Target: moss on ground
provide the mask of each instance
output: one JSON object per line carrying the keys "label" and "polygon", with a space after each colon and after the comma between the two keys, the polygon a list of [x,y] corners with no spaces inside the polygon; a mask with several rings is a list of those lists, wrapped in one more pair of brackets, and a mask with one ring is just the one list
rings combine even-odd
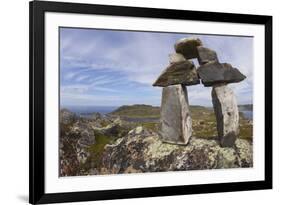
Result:
{"label": "moss on ground", "polygon": [[253,131],[253,126],[252,124],[247,122],[247,120],[243,119],[245,120],[240,120],[240,127],[239,125],[240,133],[240,138],[243,139],[249,140],[252,141]]}
{"label": "moss on ground", "polygon": [[[210,139],[216,138],[217,134],[215,113],[214,115],[213,109],[208,108],[199,106],[191,106],[191,112],[193,127],[193,136],[201,138]],[[107,136],[99,132],[95,132],[96,143],[89,148],[90,153],[91,155],[88,160],[85,164],[85,166],[99,168],[101,161],[101,156],[104,150],[105,145],[114,143],[119,136]],[[159,117],[159,110],[158,108],[142,106],[126,107],[122,107],[114,113],[120,116],[139,118],[152,118]],[[239,138],[243,139],[252,140],[253,131],[252,130],[252,124],[242,115],[240,115],[240,134]],[[159,130],[159,122],[152,121],[150,122],[129,122],[132,127],[142,126],[148,130],[156,132]],[[122,133],[123,136],[125,133]]]}
{"label": "moss on ground", "polygon": [[[213,111],[214,110],[203,108],[202,109],[192,110],[191,109],[191,113],[193,121],[193,136],[207,139],[210,138],[217,136],[216,121],[215,115]],[[251,123],[242,115],[240,115],[240,119],[239,124],[240,133],[239,138],[243,139],[252,140],[253,132],[253,128],[252,123]]]}
{"label": "moss on ground", "polygon": [[147,129],[148,130],[156,132],[159,128],[158,129],[159,123],[157,122],[144,122],[142,123],[138,123],[138,126],[141,126]]}
{"label": "moss on ground", "polygon": [[88,149],[90,156],[84,164],[82,165],[85,170],[88,170],[92,168],[99,168],[101,163],[101,157],[104,150],[105,145],[115,143],[113,142],[117,139],[110,136],[107,136],[99,132],[95,132],[95,140],[96,140],[95,144],[91,145]]}
{"label": "moss on ground", "polygon": [[[216,119],[213,109],[200,106],[192,106],[190,107],[191,111],[193,130],[193,136],[208,139],[212,139],[216,137],[217,136]],[[252,132],[253,127],[251,123],[240,113],[240,134],[239,138],[243,139],[252,140],[253,130]],[[159,127],[159,122],[154,122],[150,121],[152,122],[141,122],[135,123],[134,127],[141,126],[142,126],[152,131],[158,131]],[[142,118],[144,114],[143,113],[139,115],[138,111],[137,113],[132,111],[137,109],[135,108],[130,109],[129,114],[129,115],[124,114],[128,111],[124,107],[121,111],[122,115],[127,117],[131,117],[134,115],[135,118]],[[155,113],[154,113],[150,115],[148,113],[150,112],[145,112],[145,118],[150,118],[155,117]]]}
{"label": "moss on ground", "polygon": [[113,115],[117,115],[122,117],[137,118],[159,118],[160,116],[160,109],[159,107],[155,107],[148,105],[137,105],[125,106],[127,105],[119,107],[117,110],[116,110],[111,113]]}

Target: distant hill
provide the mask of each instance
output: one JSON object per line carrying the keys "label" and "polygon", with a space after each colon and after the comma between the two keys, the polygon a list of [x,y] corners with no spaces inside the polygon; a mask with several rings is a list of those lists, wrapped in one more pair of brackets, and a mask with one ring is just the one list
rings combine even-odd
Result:
{"label": "distant hill", "polygon": [[125,105],[118,108],[109,114],[114,115],[130,117],[139,118],[137,117],[146,118],[155,118],[160,117],[160,107],[156,107],[149,105],[139,104],[135,104],[137,105]]}
{"label": "distant hill", "polygon": [[253,111],[253,104],[245,104],[243,105],[238,105],[239,111]]}
{"label": "distant hill", "polygon": [[[137,104],[133,105],[125,105],[118,108],[109,114],[114,115],[122,116],[124,117],[143,118],[159,118],[160,116],[160,107],[156,106],[147,105],[143,104]],[[211,108],[209,108],[203,106],[195,105],[191,105],[190,108],[192,112],[203,111],[207,111]]]}
{"label": "distant hill", "polygon": [[[122,117],[142,118],[156,118],[160,117],[160,108],[161,107],[142,104],[137,104],[133,105],[124,105],[118,108],[109,114],[113,115],[124,116]],[[193,115],[200,114],[202,113],[200,112],[213,112],[213,108],[211,107],[206,107],[198,105],[190,105],[190,109],[193,114]],[[239,109],[239,111],[252,111],[253,109],[253,105],[251,104],[247,104],[243,105],[238,105]]]}

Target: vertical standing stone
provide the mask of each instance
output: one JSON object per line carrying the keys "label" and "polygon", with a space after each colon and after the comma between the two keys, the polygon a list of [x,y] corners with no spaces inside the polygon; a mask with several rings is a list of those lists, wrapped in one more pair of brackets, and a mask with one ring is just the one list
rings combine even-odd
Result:
{"label": "vertical standing stone", "polygon": [[230,147],[234,145],[236,139],[239,134],[239,115],[237,103],[236,98],[232,90],[226,85],[214,85],[212,91],[212,99],[215,115],[216,115],[217,125],[218,134],[221,146],[224,147]]}
{"label": "vertical standing stone", "polygon": [[164,87],[162,93],[161,111],[160,116],[161,114],[160,121],[160,135],[162,140],[166,142],[178,144],[187,144],[192,134],[192,122],[189,108],[187,92],[186,87],[182,85],[171,85],[173,86]]}

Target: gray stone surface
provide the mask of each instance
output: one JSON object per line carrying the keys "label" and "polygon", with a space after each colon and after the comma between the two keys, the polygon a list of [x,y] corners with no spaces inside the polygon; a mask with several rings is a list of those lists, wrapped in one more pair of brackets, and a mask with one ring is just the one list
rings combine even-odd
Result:
{"label": "gray stone surface", "polygon": [[198,46],[197,48],[198,54],[198,60],[200,65],[202,65],[213,61],[218,62],[218,58],[216,52],[208,48],[202,46]]}
{"label": "gray stone surface", "polygon": [[173,85],[175,86],[170,86],[163,88],[162,97],[160,116],[160,131],[161,139],[166,142],[178,144],[187,144],[191,136],[192,132],[192,122],[190,114],[187,91],[185,86],[181,85]]}
{"label": "gray stone surface", "polygon": [[169,54],[169,63],[172,64],[186,61],[185,57],[181,54],[179,53],[171,53],[173,54]]}
{"label": "gray stone surface", "polygon": [[198,38],[190,37],[192,38],[183,38],[179,40],[175,43],[175,50],[176,52],[181,54],[187,59],[197,58],[198,57],[197,48],[195,47],[200,46],[202,46],[202,43],[200,39]]}
{"label": "gray stone surface", "polygon": [[73,113],[70,111],[66,109],[62,109],[60,112],[60,123],[64,125],[71,124],[69,123],[73,123],[77,120],[77,116]]}
{"label": "gray stone surface", "polygon": [[217,122],[217,129],[220,143],[222,147],[232,147],[234,144],[239,134],[239,113],[236,98],[231,88],[230,88],[226,85],[217,85],[219,86],[214,86],[212,90],[212,100]]}
{"label": "gray stone surface", "polygon": [[241,81],[245,79],[246,77],[237,69],[232,67],[230,64],[226,63],[211,62],[200,66],[197,70],[198,74],[201,79],[204,86],[211,86],[222,83],[236,83]]}
{"label": "gray stone surface", "polygon": [[193,63],[187,60],[185,61],[179,62],[171,64],[163,71],[153,85],[154,86],[166,87],[166,86],[179,84],[188,85],[193,85],[198,84],[200,83],[196,69]]}
{"label": "gray stone surface", "polygon": [[[132,135],[128,135],[117,140],[116,143],[106,146],[101,160],[102,168],[99,174],[143,173],[150,172],[196,170],[217,169],[236,168],[244,168],[253,167],[253,150],[252,145],[249,141],[241,139],[237,139],[234,147],[221,147],[217,140],[205,139],[193,137],[189,141],[188,145],[184,146],[176,145],[163,142],[157,133],[147,131],[139,134]],[[135,133],[136,131],[132,129],[131,133]]]}

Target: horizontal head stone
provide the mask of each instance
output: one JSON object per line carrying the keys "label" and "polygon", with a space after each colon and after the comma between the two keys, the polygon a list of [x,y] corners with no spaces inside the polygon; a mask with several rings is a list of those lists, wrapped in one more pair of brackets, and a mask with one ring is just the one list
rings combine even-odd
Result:
{"label": "horizontal head stone", "polygon": [[200,65],[202,65],[213,61],[218,62],[219,62],[218,59],[216,52],[208,48],[202,46],[198,46],[197,48],[198,56],[198,60]]}
{"label": "horizontal head stone", "polygon": [[202,46],[202,43],[200,39],[198,38],[190,37],[192,38],[183,38],[179,40],[175,43],[175,50],[176,52],[181,54],[187,59],[197,58],[198,57],[197,48],[195,47],[200,46]]}
{"label": "horizontal head stone", "polygon": [[232,67],[230,64],[226,63],[211,62],[200,66],[197,70],[198,74],[201,79],[204,86],[211,86],[219,84],[238,83],[246,78],[238,69]]}
{"label": "horizontal head stone", "polygon": [[154,86],[166,87],[166,86],[179,84],[188,85],[193,85],[198,84],[200,83],[196,69],[193,63],[187,60],[186,61],[174,63],[169,65],[160,75],[153,85]]}

